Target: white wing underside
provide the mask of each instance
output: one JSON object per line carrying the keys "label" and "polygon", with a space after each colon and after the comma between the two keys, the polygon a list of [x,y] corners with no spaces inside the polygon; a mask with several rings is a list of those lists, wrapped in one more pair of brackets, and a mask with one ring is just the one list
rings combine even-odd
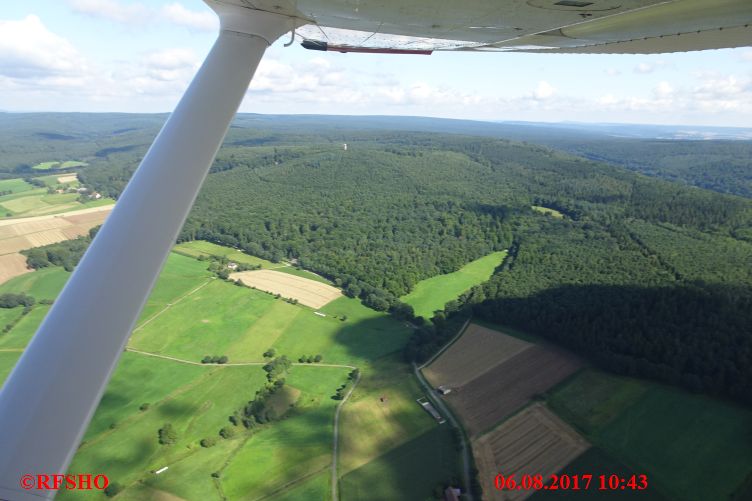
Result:
{"label": "white wing underside", "polygon": [[304,38],[344,47],[410,50],[439,50],[580,53],[660,53],[747,46],[752,44],[752,0],[482,0],[222,0],[221,2],[290,16],[309,23],[296,31]]}

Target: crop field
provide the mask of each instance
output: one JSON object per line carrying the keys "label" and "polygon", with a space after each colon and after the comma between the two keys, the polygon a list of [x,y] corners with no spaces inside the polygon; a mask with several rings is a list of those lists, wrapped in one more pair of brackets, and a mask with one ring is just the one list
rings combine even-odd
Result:
{"label": "crop field", "polygon": [[78,182],[78,179],[77,174],[73,173],[74,174],[68,174],[57,177],[56,179],[58,183],[65,184]]}
{"label": "crop field", "polygon": [[3,267],[0,277],[3,281],[26,272],[25,259],[18,251],[59,242],[87,234],[90,228],[102,224],[111,211],[111,206],[98,207],[85,209],[64,215],[50,215],[0,221],[0,257],[4,257],[3,264],[7,263],[8,267]]}
{"label": "crop field", "polygon": [[652,485],[669,498],[694,500],[715,499],[727,499],[740,488],[752,473],[752,443],[739,437],[749,437],[749,425],[752,421],[752,411],[733,404],[652,383],[614,376],[597,371],[584,371],[554,392],[549,401],[556,412],[577,427],[585,430],[588,440],[639,473],[648,473]]}
{"label": "crop field", "polygon": [[581,362],[569,353],[542,345],[536,345],[517,354],[461,387],[457,388],[445,398],[458,413],[469,433],[475,435],[489,428],[527,403],[536,395],[541,394],[579,369]]}
{"label": "crop field", "polygon": [[244,284],[274,294],[279,294],[283,297],[295,299],[303,304],[317,309],[342,296],[341,291],[332,286],[305,278],[270,270],[257,270],[232,273],[229,277],[233,280],[239,280]]}
{"label": "crop field", "polygon": [[433,362],[422,370],[424,374],[434,387],[443,385],[453,388],[465,385],[472,380],[517,354],[533,346],[533,344],[485,327],[475,324],[470,324],[460,338],[455,342]]}
{"label": "crop field", "polygon": [[18,253],[11,253],[13,254],[0,255],[0,284],[3,283],[12,278],[33,271],[27,267],[26,262],[26,257]]}
{"label": "crop field", "polygon": [[457,298],[464,292],[488,280],[507,255],[507,251],[498,251],[468,263],[457,271],[452,273],[436,276],[420,281],[411,292],[399,299],[413,307],[416,315],[431,319],[435,310],[443,310],[446,303]]}
{"label": "crop field", "polygon": [[525,499],[535,492],[531,490],[509,491],[499,491],[494,488],[493,480],[497,473],[502,472],[505,476],[516,475],[517,481],[524,475],[543,475],[543,479],[548,479],[550,475],[558,472],[589,447],[588,443],[563,421],[541,404],[534,404],[509,419],[492,431],[473,441],[472,446],[479,473],[479,477],[484,484],[485,499],[496,500],[518,500]]}

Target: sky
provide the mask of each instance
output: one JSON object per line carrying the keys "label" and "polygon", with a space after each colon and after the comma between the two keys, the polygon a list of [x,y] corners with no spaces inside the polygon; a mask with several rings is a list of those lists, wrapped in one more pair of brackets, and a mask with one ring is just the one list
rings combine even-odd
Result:
{"label": "sky", "polygon": [[[404,55],[345,54],[303,50],[298,43],[286,48],[287,34],[267,50],[239,111],[274,114],[410,115],[485,120],[563,121],[731,126],[752,127],[752,47],[660,55],[575,55],[435,52],[432,56]],[[215,40],[218,27],[214,13],[201,0],[37,0],[33,2],[3,2],[0,8],[0,111],[171,112]]]}

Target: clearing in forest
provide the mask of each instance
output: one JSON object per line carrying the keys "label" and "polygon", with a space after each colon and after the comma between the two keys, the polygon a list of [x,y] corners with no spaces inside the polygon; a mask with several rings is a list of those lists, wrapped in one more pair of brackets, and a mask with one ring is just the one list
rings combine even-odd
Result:
{"label": "clearing in forest", "polygon": [[460,295],[473,287],[488,280],[507,255],[507,251],[498,251],[470,262],[455,272],[436,276],[418,282],[410,293],[400,298],[401,301],[412,306],[416,316],[422,316],[426,318],[432,318],[435,310],[443,310],[447,302],[457,299]]}

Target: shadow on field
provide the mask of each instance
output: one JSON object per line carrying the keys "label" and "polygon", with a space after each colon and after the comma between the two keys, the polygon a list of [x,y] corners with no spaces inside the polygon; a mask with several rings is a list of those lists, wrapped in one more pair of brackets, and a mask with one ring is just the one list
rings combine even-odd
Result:
{"label": "shadow on field", "polygon": [[187,415],[194,415],[200,407],[197,405],[191,405],[186,403],[173,400],[171,400],[156,407],[156,411],[163,417],[168,418],[178,418]]}
{"label": "shadow on field", "polygon": [[485,301],[473,309],[483,318],[539,335],[568,347],[609,372],[647,378],[683,386],[691,391],[723,395],[752,404],[752,368],[745,356],[752,350],[752,291],[749,287],[701,283],[660,287],[589,285],[569,285],[548,289],[526,297],[511,297]]}
{"label": "shadow on field", "polygon": [[341,327],[337,332],[334,338],[335,342],[344,347],[353,358],[369,362],[395,352],[401,351],[407,342],[412,330],[403,323],[386,316],[353,323],[343,322]]}

